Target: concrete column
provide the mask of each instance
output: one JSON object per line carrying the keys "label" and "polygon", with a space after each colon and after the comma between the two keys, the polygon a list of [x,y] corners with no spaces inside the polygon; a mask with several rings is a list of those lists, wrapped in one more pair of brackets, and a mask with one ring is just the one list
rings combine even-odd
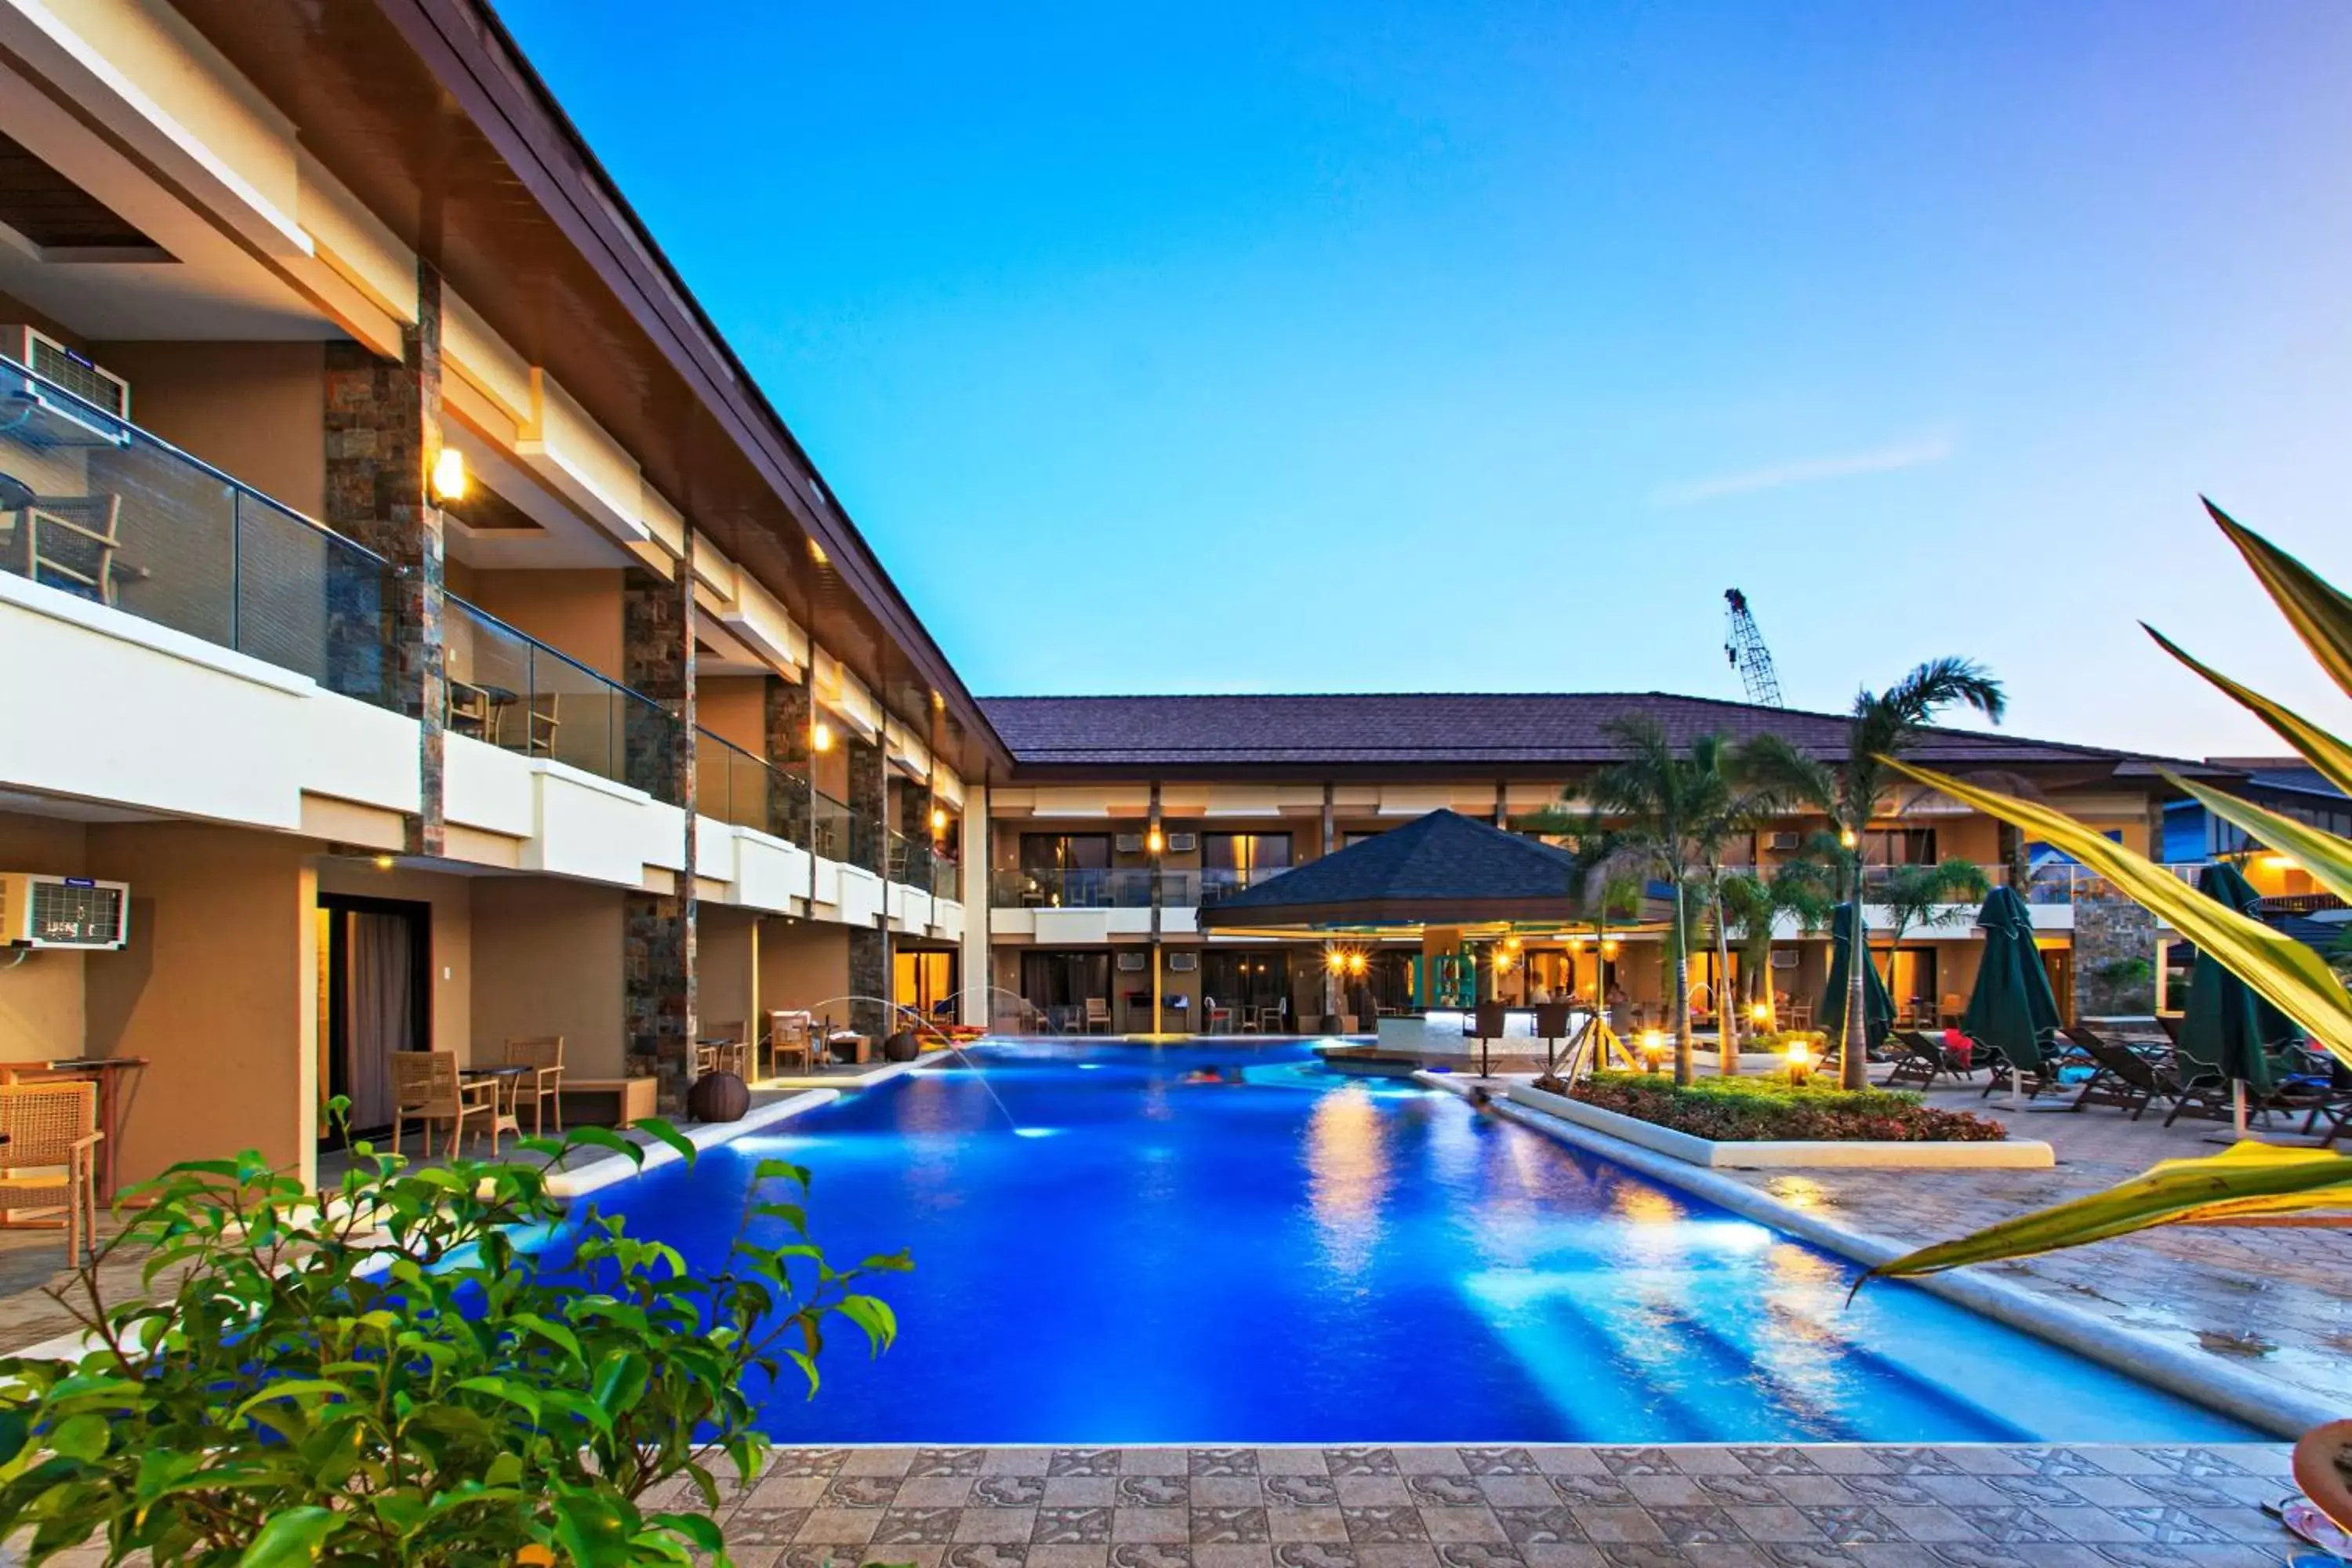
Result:
{"label": "concrete column", "polygon": [[813,714],[809,687],[773,675],[766,678],[764,698],[765,758],[777,771],[771,783],[777,798],[771,803],[773,818],[779,825],[782,837],[805,849],[811,847],[810,739]]}
{"label": "concrete column", "polygon": [[961,900],[964,909],[961,987],[963,1023],[986,1028],[992,1022],[991,889],[990,877],[992,851],[986,787],[978,782],[966,782],[961,841]]}
{"label": "concrete column", "polygon": [[[1335,785],[1328,781],[1323,787],[1320,810],[1318,855],[1328,856],[1334,852],[1336,841],[1335,807]],[[1324,964],[1324,1013],[1328,1016],[1343,1011],[1339,1005],[1342,977],[1331,971],[1327,961]]]}
{"label": "concrete column", "polygon": [[690,1081],[697,1008],[697,905],[694,873],[696,808],[696,616],[689,533],[688,552],[668,578],[646,568],[628,568],[623,578],[624,682],[658,706],[627,704],[623,721],[626,776],[633,785],[682,807],[684,867],[670,892],[632,891],[625,899],[623,952],[625,1028],[629,1071],[658,1077],[658,1100],[666,1113],[679,1110]]}
{"label": "concrete column", "polygon": [[[394,707],[420,722],[420,808],[408,826],[408,851],[438,856],[444,850],[445,569],[443,517],[431,494],[427,477],[441,447],[441,281],[436,269],[419,262],[417,322],[403,330],[402,358],[385,361],[357,342],[331,342],[325,346],[324,488],[326,523],[390,562],[389,584],[339,560],[330,567],[330,681],[345,694],[391,698]],[[382,649],[381,629],[390,621],[390,656]]]}

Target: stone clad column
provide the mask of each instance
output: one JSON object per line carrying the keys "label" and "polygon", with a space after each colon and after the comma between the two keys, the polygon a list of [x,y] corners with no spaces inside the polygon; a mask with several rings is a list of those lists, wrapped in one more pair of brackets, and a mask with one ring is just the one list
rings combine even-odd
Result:
{"label": "stone clad column", "polygon": [[[407,825],[408,851],[437,856],[444,851],[444,739],[446,680],[443,622],[445,572],[443,516],[429,492],[428,475],[441,447],[441,280],[436,269],[419,262],[416,324],[403,329],[400,360],[382,359],[362,344],[341,341],[326,344],[323,424],[326,523],[385,559],[393,571],[389,584],[354,570],[355,563],[331,561],[328,584],[330,685],[346,694],[381,700],[420,722],[419,810]],[[382,630],[388,620],[391,647],[383,648]]]}
{"label": "stone clad column", "polygon": [[624,682],[656,706],[626,702],[621,726],[629,784],[681,808],[684,819],[683,868],[671,892],[632,891],[625,897],[623,963],[628,1071],[658,1078],[658,1100],[666,1114],[678,1110],[690,1080],[697,1006],[697,905],[694,871],[696,805],[696,616],[689,530],[688,554],[676,563],[672,578],[644,568],[627,568],[622,578]]}
{"label": "stone clad column", "polygon": [[765,679],[763,699],[765,758],[777,772],[772,776],[771,813],[780,836],[805,850],[811,849],[811,728],[814,717],[808,686],[772,675]]}
{"label": "stone clad column", "polygon": [[[842,737],[846,752],[849,799],[847,803],[856,817],[851,829],[850,862],[887,878],[887,771],[882,742],[866,742],[852,732]],[[850,991],[854,998],[851,1014],[855,1031],[878,1039],[890,1032],[891,1014],[886,1002],[892,997],[892,967],[885,883],[885,911],[873,928],[852,927],[848,931]]]}

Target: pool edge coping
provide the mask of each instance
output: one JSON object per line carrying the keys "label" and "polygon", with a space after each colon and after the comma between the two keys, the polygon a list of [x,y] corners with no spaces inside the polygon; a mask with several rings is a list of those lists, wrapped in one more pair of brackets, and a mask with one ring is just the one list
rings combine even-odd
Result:
{"label": "pool edge coping", "polygon": [[[2179,1347],[2002,1280],[1960,1270],[1912,1278],[1905,1281],[2146,1384],[2288,1440],[2347,1413],[2323,1396],[2225,1365],[2209,1364]],[[1869,1268],[1916,1249],[1797,1206],[1717,1170],[1697,1166],[1497,1096],[1487,1103],[1496,1113],[1541,1134],[1578,1147]],[[1413,1080],[1467,1100],[1473,1089],[1507,1087],[1506,1080],[1484,1081],[1422,1072]]]}

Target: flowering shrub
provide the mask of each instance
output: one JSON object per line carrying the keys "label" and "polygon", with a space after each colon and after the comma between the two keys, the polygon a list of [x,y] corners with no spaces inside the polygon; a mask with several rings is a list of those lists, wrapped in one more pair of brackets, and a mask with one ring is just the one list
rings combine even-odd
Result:
{"label": "flowering shrub", "polygon": [[1618,1071],[1599,1073],[1571,1088],[1552,1078],[1538,1079],[1535,1087],[1693,1136],[1725,1142],[1795,1141],[1978,1142],[2004,1140],[2007,1131],[1999,1122],[1968,1113],[1927,1107],[1916,1095],[1883,1090],[1846,1091],[1832,1087],[1792,1086],[1784,1076],[1706,1079],[1680,1088],[1667,1076]]}

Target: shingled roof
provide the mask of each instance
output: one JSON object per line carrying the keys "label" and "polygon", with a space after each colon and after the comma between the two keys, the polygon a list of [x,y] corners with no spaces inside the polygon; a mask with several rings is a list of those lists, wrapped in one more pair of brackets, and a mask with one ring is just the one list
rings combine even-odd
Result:
{"label": "shingled roof", "polygon": [[1576,879],[1576,859],[1565,849],[1440,808],[1375,837],[1304,864],[1202,908],[1198,918],[1202,928],[1370,923],[1472,924],[1493,921],[1563,919]]}
{"label": "shingled roof", "polygon": [[[1620,755],[1602,726],[1620,715],[1640,714],[1655,720],[1677,745],[1711,731],[1739,739],[1773,731],[1832,764],[1844,759],[1846,717],[1648,691],[1644,693],[1465,693],[1021,697],[980,699],[982,709],[1022,767],[1134,771],[1271,765],[1457,765],[1479,768],[1601,763]],[[1936,728],[1909,754],[1926,765],[1947,768],[2073,764],[2144,774],[2150,760],[2138,754],[1983,731]],[[2168,764],[2201,774],[2217,771],[2192,762]]]}

